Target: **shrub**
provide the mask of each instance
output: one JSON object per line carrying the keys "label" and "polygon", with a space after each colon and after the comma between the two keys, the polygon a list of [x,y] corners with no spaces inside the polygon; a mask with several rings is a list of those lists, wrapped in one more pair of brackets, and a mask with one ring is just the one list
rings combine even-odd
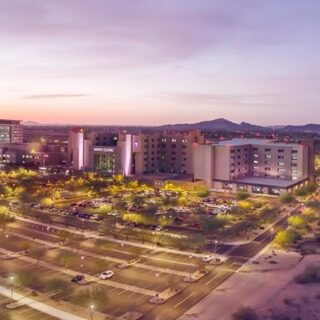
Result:
{"label": "shrub", "polygon": [[238,191],[236,195],[237,199],[240,200],[244,200],[249,198],[250,196],[250,194],[248,192],[244,191]]}
{"label": "shrub", "polygon": [[295,199],[293,194],[289,193],[285,193],[280,196],[280,201],[285,204],[287,204],[293,202]]}
{"label": "shrub", "polygon": [[290,216],[288,220],[289,225],[297,229],[304,229],[306,228],[308,224],[306,219],[302,216]]}
{"label": "shrub", "polygon": [[278,232],[274,240],[279,246],[283,247],[287,247],[293,244],[297,241],[298,237],[298,235],[294,230],[290,229],[286,230],[282,230]]}
{"label": "shrub", "polygon": [[320,283],[320,266],[318,265],[308,265],[305,269],[303,273],[295,277],[295,282],[301,284],[316,283]]}
{"label": "shrub", "polygon": [[232,319],[235,320],[257,320],[258,318],[257,314],[254,309],[253,309],[249,307],[241,307],[237,312],[232,315]]}

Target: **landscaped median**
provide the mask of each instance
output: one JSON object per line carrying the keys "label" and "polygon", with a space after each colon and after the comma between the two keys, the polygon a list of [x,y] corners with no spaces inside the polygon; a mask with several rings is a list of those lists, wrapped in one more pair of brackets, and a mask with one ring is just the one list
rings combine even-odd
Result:
{"label": "landscaped median", "polygon": [[150,299],[149,298],[149,303],[154,304],[163,304],[181,292],[181,290],[173,288],[169,288],[160,293],[155,295],[155,296]]}
{"label": "landscaped median", "polygon": [[208,271],[205,270],[203,271],[198,270],[188,276],[184,278],[184,282],[191,283],[197,282],[198,281],[206,275],[208,274]]}

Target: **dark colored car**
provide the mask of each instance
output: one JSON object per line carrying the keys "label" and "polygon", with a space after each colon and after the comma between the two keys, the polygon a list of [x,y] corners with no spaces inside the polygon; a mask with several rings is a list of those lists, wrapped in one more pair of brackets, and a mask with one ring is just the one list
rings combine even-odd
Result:
{"label": "dark colored car", "polygon": [[73,277],[70,281],[74,283],[79,283],[85,280],[85,279],[84,275],[77,275]]}

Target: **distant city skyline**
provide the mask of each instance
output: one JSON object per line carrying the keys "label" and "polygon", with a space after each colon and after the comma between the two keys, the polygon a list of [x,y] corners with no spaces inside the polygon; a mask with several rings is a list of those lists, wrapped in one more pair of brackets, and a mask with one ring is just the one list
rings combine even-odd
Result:
{"label": "distant city skyline", "polygon": [[235,1],[135,0],[106,1],[90,0],[57,0],[53,2],[33,0],[14,0],[0,2],[0,87],[0,118],[53,123],[122,125],[155,125],[201,121],[222,118],[235,122],[244,121],[261,125],[277,125],[320,123],[320,42],[318,34],[320,27],[320,5],[318,1],[279,0],[261,1],[251,0]]}

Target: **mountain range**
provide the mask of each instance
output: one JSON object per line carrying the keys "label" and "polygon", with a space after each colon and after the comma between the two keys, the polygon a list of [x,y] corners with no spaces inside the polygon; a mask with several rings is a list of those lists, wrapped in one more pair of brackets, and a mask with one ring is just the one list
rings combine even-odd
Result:
{"label": "mountain range", "polygon": [[293,125],[277,126],[262,126],[249,123],[246,122],[236,123],[223,118],[219,118],[213,120],[205,121],[189,124],[175,124],[159,126],[158,129],[169,130],[193,130],[197,129],[207,131],[215,130],[234,131],[240,131],[244,132],[253,131],[268,131],[272,130],[277,131],[300,132],[309,132],[320,133],[320,124]]}
{"label": "mountain range", "polygon": [[[164,125],[153,127],[153,128],[161,130],[179,130],[184,131],[188,130],[217,131],[239,131],[243,132],[254,131],[268,131],[272,130],[274,131],[297,132],[320,133],[320,124],[291,125],[277,126],[265,126],[257,125],[245,122],[237,123],[228,120],[223,118],[219,118],[212,120],[204,121],[193,123],[171,124]],[[59,126],[59,124],[47,124],[39,123],[32,121],[28,121],[21,123],[25,126]],[[71,124],[60,124],[60,126],[74,126]],[[136,126],[133,127],[141,127],[146,128],[146,126]],[[105,126],[111,127],[109,124]],[[122,125],[121,127],[127,127]],[[116,128],[117,126],[111,126]],[[132,127],[134,126],[126,126],[128,127]]]}

